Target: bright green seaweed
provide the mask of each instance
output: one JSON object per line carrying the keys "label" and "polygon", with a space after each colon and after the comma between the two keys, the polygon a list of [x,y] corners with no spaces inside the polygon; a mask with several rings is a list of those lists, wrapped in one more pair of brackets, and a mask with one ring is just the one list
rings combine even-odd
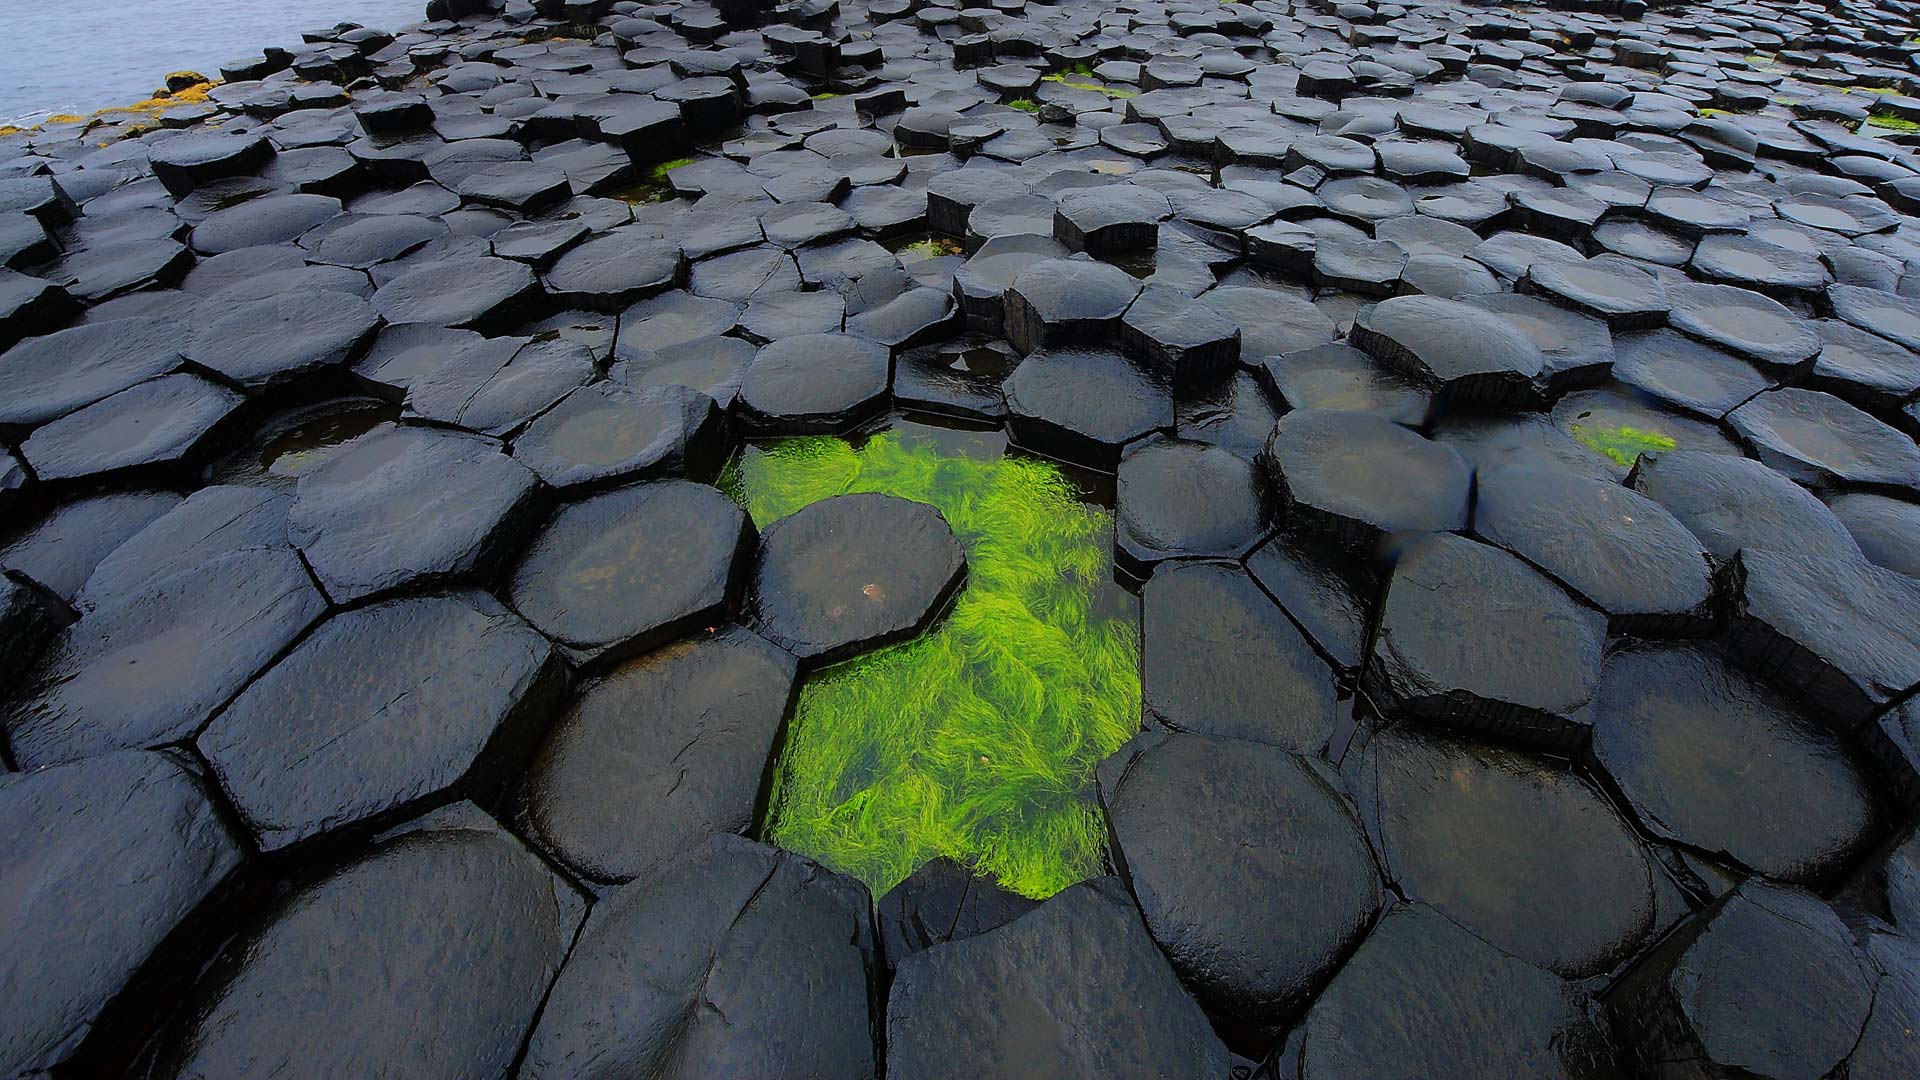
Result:
{"label": "bright green seaweed", "polygon": [[1094,766],[1132,736],[1139,727],[1138,639],[1133,616],[1111,610],[1111,517],[1081,503],[1057,467],[1034,460],[956,456],[890,432],[856,446],[832,436],[783,440],[747,450],[721,482],[762,527],[819,499],[850,492],[881,492],[926,502],[939,508],[968,549],[968,582],[948,616],[932,634],[811,675],[802,689],[774,778],[764,838],[862,879],[878,897],[932,857],[949,856],[1022,895],[1042,899],[1101,871],[1105,826],[1090,793]]}
{"label": "bright green seaweed", "polygon": [[1677,445],[1676,440],[1658,432],[1644,430],[1630,425],[1612,427],[1575,423],[1569,428],[1573,437],[1590,448],[1622,466],[1631,467],[1642,452],[1674,450]]}

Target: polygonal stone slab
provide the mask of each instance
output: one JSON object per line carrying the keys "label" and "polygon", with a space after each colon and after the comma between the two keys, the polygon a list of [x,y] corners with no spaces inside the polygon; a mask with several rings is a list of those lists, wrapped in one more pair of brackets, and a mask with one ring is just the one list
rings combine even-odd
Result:
{"label": "polygonal stone slab", "polygon": [[[0,566],[24,574],[50,596],[72,603],[97,566],[138,532],[179,505],[181,499],[170,492],[137,490],[106,493],[75,499],[52,508],[38,522],[9,537],[0,548]],[[144,578],[135,585],[147,584]]]}
{"label": "polygonal stone slab", "polygon": [[[1188,997],[1149,936],[1130,897],[1117,879],[1101,878],[1071,887],[1022,917],[994,931],[910,956],[900,963],[888,1002],[886,1058],[890,1075],[959,1080],[1037,1070],[1050,1074],[1136,1076],[1222,1076],[1228,1071],[1228,1056],[1199,1007]],[[1008,1016],[1023,1016],[1024,1023],[1007,1023]]]}
{"label": "polygonal stone slab", "polygon": [[1826,506],[1804,488],[1753,459],[1698,451],[1673,450],[1639,455],[1626,485],[1658,502],[1685,526],[1717,560],[1730,560],[1742,547],[1818,557],[1853,558],[1858,551],[1846,528]]}
{"label": "polygonal stone slab", "polygon": [[161,753],[129,751],[23,774],[0,775],[0,825],[11,839],[2,863],[17,900],[3,937],[7,960],[0,983],[10,1005],[0,1027],[0,1067],[10,1075],[32,1075],[70,1059],[143,962],[240,864],[245,855],[195,775],[176,760]]}
{"label": "polygonal stone slab", "polygon": [[1539,347],[1509,322],[1491,313],[1461,302],[1423,295],[1386,299],[1357,318],[1352,331],[1352,343],[1397,370],[1432,384],[1448,402],[1503,407],[1524,406],[1533,400],[1535,381],[1541,376],[1545,362]]}
{"label": "polygonal stone slab", "polygon": [[385,321],[395,324],[428,324],[446,327],[492,331],[503,329],[527,315],[542,291],[531,267],[506,259],[485,257],[447,259],[414,267],[381,285],[371,300]]}
{"label": "polygonal stone slab", "polygon": [[1143,287],[1140,281],[1117,267],[1080,258],[1046,260],[1029,265],[1018,274],[1005,294],[1005,337],[1023,354],[1045,349],[1093,345],[1114,335],[1120,320]]}
{"label": "polygonal stone slab", "polygon": [[104,603],[65,631],[9,711],[5,724],[15,760],[28,767],[79,759],[117,748],[161,745],[188,737],[324,612],[325,602],[293,551],[256,549],[214,558]]}
{"label": "polygonal stone slab", "polygon": [[1442,534],[1419,538],[1403,552],[1388,586],[1363,681],[1378,703],[1393,713],[1555,749],[1569,749],[1583,742],[1590,725],[1588,706],[1596,684],[1605,636],[1605,617],[1579,605],[1550,581],[1506,552],[1457,536]]}
{"label": "polygonal stone slab", "polygon": [[1599,792],[1568,771],[1553,769],[1510,751],[1456,742],[1399,727],[1379,733],[1348,761],[1349,780],[1390,879],[1406,897],[1426,903],[1488,942],[1524,960],[1570,978],[1608,972],[1633,954],[1654,928],[1655,898],[1652,866],[1635,836]]}
{"label": "polygonal stone slab", "polygon": [[1282,502],[1284,515],[1350,545],[1369,546],[1384,534],[1456,530],[1467,525],[1470,469],[1458,453],[1374,414],[1317,409],[1291,412],[1277,422],[1260,459]]}
{"label": "polygonal stone slab", "polygon": [[252,684],[195,741],[263,851],[280,849],[341,829],[363,829],[406,816],[416,808],[462,794],[488,795],[522,759],[566,684],[564,668],[552,645],[487,594],[470,593],[402,599],[353,610],[330,619]]}
{"label": "polygonal stone slab", "polygon": [[926,628],[962,584],[967,569],[964,550],[937,509],[893,496],[865,493],[824,499],[770,525],[764,532],[753,589],[757,629],[807,663],[829,663],[914,636]]}
{"label": "polygonal stone slab", "polygon": [[1748,356],[1765,365],[1780,368],[1795,367],[1813,359],[1823,344],[1810,325],[1777,302],[1752,291],[1724,285],[1692,283],[1673,287],[1667,291],[1672,304],[1671,325],[1690,335]]}
{"label": "polygonal stone slab", "polygon": [[617,660],[653,649],[700,628],[722,623],[739,598],[754,540],[752,525],[738,505],[712,487],[683,480],[632,486],[570,504],[553,517],[510,576],[510,600],[518,611],[563,647],[576,662]]}
{"label": "polygonal stone slab", "polygon": [[[181,1038],[163,1053],[159,1076],[178,1077],[290,1074],[310,1069],[333,1075],[367,1075],[393,1069],[411,1075],[507,1075],[580,923],[583,903],[566,883],[471,804],[460,804],[309,883],[277,904],[266,921],[229,946],[229,958],[200,991]],[[344,1041],[336,1037],[340,1023],[366,1027],[361,1037]]]}
{"label": "polygonal stone slab", "polygon": [[190,244],[196,253],[206,257],[248,247],[289,242],[342,213],[342,205],[337,199],[311,194],[271,194],[217,210],[194,226]]}
{"label": "polygonal stone slab", "polygon": [[[1880,566],[1914,577],[1920,577],[1920,545],[1915,545],[1914,538],[1920,535],[1920,505],[1867,492],[1854,492],[1841,495],[1832,500],[1830,517],[1838,520],[1868,560]],[[1834,550],[1846,550],[1842,543]]]}
{"label": "polygonal stone slab", "polygon": [[1003,926],[1037,907],[1039,902],[1005,890],[992,881],[976,877],[951,859],[937,858],[927,862],[879,899],[876,920],[882,952],[890,971],[903,959],[939,944],[967,939]]}
{"label": "polygonal stone slab", "polygon": [[1797,388],[1783,388],[1759,395],[1730,413],[1727,420],[1766,465],[1810,487],[1825,488],[1848,484],[1898,487],[1920,494],[1920,450],[1908,436],[1831,395]]}
{"label": "polygonal stone slab", "polygon": [[182,361],[181,353],[193,330],[171,319],[143,316],[80,325],[22,342],[0,354],[0,426],[33,427],[53,420],[132,386],[175,369]]}
{"label": "polygonal stone slab", "polygon": [[1587,997],[1568,982],[1492,947],[1423,904],[1405,904],[1388,911],[1308,1012],[1300,1034],[1300,1080],[1366,1077],[1401,1080],[1441,1076],[1494,1075],[1555,1080],[1592,1080],[1617,1074],[1611,1047]]}
{"label": "polygonal stone slab", "polygon": [[406,403],[414,415],[483,434],[506,435],[599,376],[592,349],[582,342],[561,337],[541,338],[499,337],[473,343],[411,381]]}
{"label": "polygonal stone slab", "polygon": [[1728,592],[1732,608],[1728,639],[1736,657],[1803,703],[1813,713],[1845,726],[1864,722],[1920,684],[1920,581],[1862,560],[1813,557],[1744,549],[1728,567]]}
{"label": "polygonal stone slab", "polygon": [[[1835,735],[1705,647],[1640,645],[1614,654],[1606,662],[1594,706],[1593,754],[1648,830],[1704,852],[1722,854],[1775,880],[1814,884],[1850,863],[1861,850],[1873,820],[1872,796],[1864,778]],[[1789,816],[1774,812],[1782,804],[1798,808]]]}
{"label": "polygonal stone slab", "polygon": [[1273,530],[1273,517],[1265,488],[1252,461],[1221,447],[1154,437],[1134,444],[1123,453],[1117,470],[1116,549],[1119,562],[1131,572],[1144,575],[1163,559],[1219,557],[1237,558],[1247,553]]}
{"label": "polygonal stone slab", "polygon": [[1375,362],[1372,358],[1344,343],[1331,343],[1260,360],[1255,376],[1292,410],[1314,409],[1374,413],[1404,425],[1424,428],[1432,411],[1432,394],[1428,389]]}
{"label": "polygonal stone slab", "polygon": [[1163,567],[1142,587],[1142,680],[1146,709],[1171,729],[1266,743],[1302,754],[1316,754],[1331,736],[1335,725],[1335,690],[1332,674],[1284,612],[1238,567],[1206,563]]}
{"label": "polygonal stone slab", "polygon": [[744,833],[755,826],[756,801],[797,683],[795,658],[743,628],[730,628],[716,635],[700,634],[614,669],[578,697],[537,755],[526,780],[525,824],[534,841],[573,871],[596,881],[654,880],[672,861],[716,834]]}
{"label": "polygonal stone slab", "polygon": [[147,583],[171,575],[212,558],[239,551],[290,547],[286,529],[290,497],[255,487],[217,485],[204,488],[149,521],[96,562],[73,601],[83,611],[139,591]]}
{"label": "polygonal stone slab", "polygon": [[502,454],[494,444],[481,439],[414,428],[399,428],[361,438],[320,468],[301,477],[290,519],[290,534],[331,596],[338,600],[361,598],[385,591],[469,575],[482,576],[512,551],[535,509],[538,481],[528,469]]}
{"label": "polygonal stone slab", "polygon": [[1658,1068],[1658,1061],[1693,1061],[1703,1075],[1743,1075],[1777,1080],[1828,1075],[1839,1066],[1857,1042],[1873,1001],[1870,970],[1838,916],[1816,896],[1750,878],[1663,943],[1617,990],[1608,1003],[1624,1049],[1641,1068]]}
{"label": "polygonal stone slab", "polygon": [[701,479],[715,474],[724,455],[724,420],[711,397],[677,384],[637,391],[617,383],[602,382],[577,389],[532,422],[514,442],[512,453],[551,486],[566,491],[684,473]]}
{"label": "polygonal stone slab", "polygon": [[616,313],[642,299],[672,287],[682,274],[683,262],[678,243],[649,235],[648,231],[637,227],[616,230],[577,246],[562,256],[546,274],[546,289],[566,305]]}
{"label": "polygonal stone slab", "polygon": [[20,454],[42,482],[89,479],[133,472],[179,471],[204,458],[221,437],[224,424],[242,404],[242,395],[196,375],[182,373],[164,376],[134,385],[35,430],[21,445]]}
{"label": "polygonal stone slab", "polygon": [[1099,349],[1068,349],[1033,353],[1021,361],[1004,383],[1010,434],[1027,449],[1063,460],[1104,469],[1116,466],[1123,445],[1156,430],[1170,429],[1174,422],[1174,401],[1166,378],[1123,354]]}
{"label": "polygonal stone slab", "polygon": [[1344,954],[1361,939],[1385,893],[1359,824],[1339,795],[1307,763],[1279,749],[1234,739],[1148,733],[1138,737],[1100,765],[1101,793],[1122,864],[1153,936],[1214,1021],[1236,1043],[1263,1050]]}
{"label": "polygonal stone slab", "polygon": [[655,877],[617,889],[596,905],[543,1010],[520,1072],[530,1078],[633,1075],[799,1076],[871,1080],[877,1072],[871,1005],[876,971],[869,896],[859,884],[792,855],[726,835],[714,838]]}
{"label": "polygonal stone slab", "polygon": [[739,398],[753,425],[764,430],[784,434],[837,432],[871,415],[881,407],[888,392],[891,364],[888,348],[866,339],[839,333],[819,333],[783,338],[761,348],[746,371]]}
{"label": "polygonal stone slab", "polygon": [[1477,481],[1474,532],[1544,570],[1607,614],[1612,632],[1651,635],[1703,632],[1710,628],[1714,590],[1707,559],[1699,541],[1657,502],[1622,485],[1581,477],[1553,468],[1515,467],[1482,472]]}
{"label": "polygonal stone slab", "polygon": [[373,338],[380,318],[366,301],[342,293],[310,292],[243,304],[199,329],[185,351],[189,359],[254,392],[327,371],[355,358]]}

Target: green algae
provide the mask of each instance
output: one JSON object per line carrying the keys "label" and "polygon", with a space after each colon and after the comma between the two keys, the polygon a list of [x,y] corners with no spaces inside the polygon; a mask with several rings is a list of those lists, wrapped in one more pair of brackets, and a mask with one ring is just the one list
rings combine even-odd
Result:
{"label": "green algae", "polygon": [[1069,88],[1100,93],[1114,99],[1125,99],[1137,96],[1137,91],[1126,90],[1086,81],[1071,81],[1064,75],[1057,75],[1042,76],[1042,81],[1060,84]]}
{"label": "green algae", "polygon": [[1865,123],[1870,126],[1887,130],[1904,133],[1920,132],[1920,123],[1891,115],[1870,114],[1866,119]]}
{"label": "green algae", "polygon": [[887,245],[896,253],[909,262],[914,262],[946,256],[964,254],[965,250],[962,244],[950,238],[929,233],[921,235],[897,246]]}
{"label": "green algae", "polygon": [[1006,103],[1008,107],[1030,113],[1036,113],[1039,109],[1038,103],[1029,98],[1016,98]]}
{"label": "green algae", "polygon": [[1612,427],[1575,423],[1570,426],[1570,434],[1578,441],[1621,466],[1631,467],[1641,453],[1674,450],[1677,445],[1676,440],[1658,432],[1644,430],[1630,425]]}
{"label": "green algae", "polygon": [[1094,766],[1138,731],[1140,691],[1136,618],[1111,580],[1112,521],[1109,513],[1080,503],[1059,468],[1037,460],[959,455],[888,431],[857,446],[831,436],[782,440],[748,450],[730,466],[721,484],[762,527],[818,499],[851,492],[880,492],[923,501],[940,509],[969,552],[968,582],[947,617],[931,634],[810,675],[800,692],[768,800],[763,838],[863,880],[878,897],[935,856],[954,859],[1021,895],[1040,899],[1102,872],[1106,829],[1091,793]]}

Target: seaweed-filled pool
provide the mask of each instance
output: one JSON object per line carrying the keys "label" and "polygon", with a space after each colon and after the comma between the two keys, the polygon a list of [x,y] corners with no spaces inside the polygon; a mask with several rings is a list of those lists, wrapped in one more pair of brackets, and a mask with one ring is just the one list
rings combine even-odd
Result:
{"label": "seaweed-filled pool", "polygon": [[799,437],[750,446],[731,465],[721,483],[762,528],[814,502],[839,494],[882,493],[931,504],[941,512],[968,551],[968,581],[942,622],[910,641],[816,672],[803,685],[775,771],[763,831],[765,839],[863,880],[878,897],[932,858],[946,856],[1022,895],[1042,899],[1102,871],[1107,832],[1091,792],[1094,766],[1138,731],[1140,690],[1137,610],[1132,596],[1113,581],[1111,512],[1082,502],[1066,475],[1054,463],[1002,454],[992,439],[964,440],[905,425],[863,438]]}

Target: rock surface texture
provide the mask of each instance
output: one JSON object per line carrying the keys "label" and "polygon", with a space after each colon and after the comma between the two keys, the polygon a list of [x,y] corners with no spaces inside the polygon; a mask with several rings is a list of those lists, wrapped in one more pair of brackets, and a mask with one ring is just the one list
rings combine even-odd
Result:
{"label": "rock surface texture", "polygon": [[0,131],[0,1077],[953,1078],[1867,1080],[1920,1075],[1920,0],[431,0],[408,27],[334,26],[322,0],[310,31],[131,108]]}

